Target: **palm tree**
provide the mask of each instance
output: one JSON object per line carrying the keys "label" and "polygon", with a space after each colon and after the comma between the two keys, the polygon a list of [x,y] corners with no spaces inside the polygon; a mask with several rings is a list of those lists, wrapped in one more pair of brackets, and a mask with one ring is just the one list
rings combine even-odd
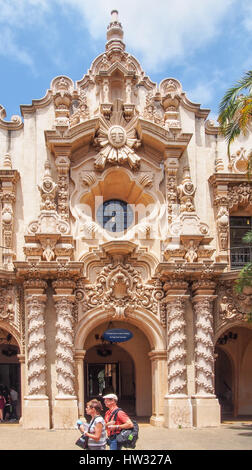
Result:
{"label": "palm tree", "polygon": [[[228,156],[230,159],[230,144],[240,135],[246,135],[252,128],[252,71],[248,71],[235,85],[227,91],[222,100],[219,107],[219,112],[218,121],[220,124],[220,133],[226,138],[228,146]],[[236,281],[236,291],[241,293],[245,287],[252,286],[252,262],[249,262],[242,268]],[[248,177],[250,178],[252,171],[252,150],[248,157]],[[243,241],[247,244],[252,245],[252,231],[246,234],[243,238]],[[247,320],[252,320],[251,314]]]}
{"label": "palm tree", "polygon": [[[235,85],[235,86],[229,89],[224,96],[219,106],[219,112],[218,121],[220,124],[220,133],[225,136],[228,146],[228,155],[230,159],[230,144],[241,134],[246,135],[249,130],[251,131],[252,117],[252,70],[245,73],[245,74]],[[252,166],[252,151],[249,156],[249,165],[248,172],[250,176]]]}

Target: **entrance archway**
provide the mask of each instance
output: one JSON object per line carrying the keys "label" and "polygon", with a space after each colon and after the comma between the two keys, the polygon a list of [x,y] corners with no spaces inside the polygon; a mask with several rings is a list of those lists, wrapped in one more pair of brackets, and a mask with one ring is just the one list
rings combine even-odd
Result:
{"label": "entrance archway", "polygon": [[[151,363],[148,354],[151,350],[150,344],[145,336],[140,329],[135,326],[116,321],[113,324],[112,328],[127,328],[132,332],[133,336],[129,341],[118,344],[103,343],[101,339],[104,333],[108,328],[107,322],[97,326],[88,336],[85,342],[84,347],[86,354],[84,362],[85,370],[84,381],[85,379],[85,389],[88,399],[93,394],[105,394],[102,390],[103,386],[106,392],[111,391],[118,394],[120,399],[120,405],[125,405],[129,412],[138,416],[151,416],[152,408],[152,398]],[[108,356],[101,356],[107,350]]]}
{"label": "entrance archway", "polygon": [[4,328],[0,327],[0,388],[5,397],[8,397],[11,387],[18,393],[18,400],[17,405],[14,410],[6,407],[4,415],[5,418],[15,418],[21,416],[21,406],[20,402],[21,392],[21,378],[20,363],[18,357],[20,350],[16,340],[12,334]]}
{"label": "entrance archway", "polygon": [[108,393],[116,393],[120,401],[120,406],[130,414],[135,414],[135,368],[133,359],[125,349],[116,344],[98,344],[88,350],[85,357],[84,366],[85,394],[88,400],[94,398],[98,398]]}
{"label": "entrance archway", "polygon": [[224,350],[217,346],[216,351],[215,376],[215,392],[220,404],[221,408],[221,414],[223,418],[227,414],[233,414],[233,403],[234,387],[233,378],[232,365],[231,360],[229,356]]}
{"label": "entrance archway", "polygon": [[216,385],[216,394],[219,399],[223,418],[228,415],[235,417],[242,416],[252,416],[252,371],[251,367],[252,359],[252,329],[250,325],[246,326],[242,325],[231,325],[228,329],[222,331],[218,338],[215,351],[217,356],[215,369]]}
{"label": "entrance archway", "polygon": [[[128,329],[133,333],[133,337],[128,341],[123,343],[117,344],[118,348],[115,352],[118,355],[120,350],[125,358],[127,352],[134,365],[134,385],[133,382],[133,373],[131,373],[131,387],[135,386],[135,416],[142,416],[150,418],[150,423],[156,426],[162,426],[164,421],[164,398],[167,393],[167,356],[165,332],[161,326],[156,316],[150,312],[142,310],[136,310],[132,316],[124,321],[113,321],[113,328],[119,328]],[[111,319],[110,315],[97,307],[84,316],[79,323],[75,338],[75,355],[78,378],[77,379],[78,383],[77,387],[79,404],[79,412],[81,416],[84,411],[84,404],[87,399],[86,393],[87,387],[83,364],[91,349],[97,347],[101,342],[100,338],[108,326]],[[121,367],[121,375],[124,371]]]}

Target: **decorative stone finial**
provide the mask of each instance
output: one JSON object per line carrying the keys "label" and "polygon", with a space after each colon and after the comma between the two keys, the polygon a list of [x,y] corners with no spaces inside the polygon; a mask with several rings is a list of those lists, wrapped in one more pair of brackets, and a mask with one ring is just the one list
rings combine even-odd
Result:
{"label": "decorative stone finial", "polygon": [[111,21],[107,28],[107,37],[106,50],[109,51],[117,51],[115,52],[122,51],[122,53],[125,49],[125,45],[123,42],[123,35],[124,35],[122,26],[118,19],[118,11],[116,10],[112,10],[111,13]]}
{"label": "decorative stone finial", "polygon": [[6,153],[4,157],[3,164],[3,169],[10,170],[12,169],[12,165],[11,156],[9,153]]}

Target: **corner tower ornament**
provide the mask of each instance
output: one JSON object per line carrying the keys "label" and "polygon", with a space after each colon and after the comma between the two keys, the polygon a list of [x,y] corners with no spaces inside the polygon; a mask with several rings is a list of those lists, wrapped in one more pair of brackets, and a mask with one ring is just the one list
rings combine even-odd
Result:
{"label": "corner tower ornament", "polygon": [[97,170],[103,170],[107,162],[114,165],[121,165],[128,163],[131,169],[135,170],[140,167],[140,157],[133,151],[141,145],[141,142],[137,137],[135,128],[136,118],[127,123],[126,122],[121,111],[121,113],[113,113],[110,122],[101,117],[101,123],[98,135],[94,140],[94,144],[102,148],[96,158],[94,165]]}

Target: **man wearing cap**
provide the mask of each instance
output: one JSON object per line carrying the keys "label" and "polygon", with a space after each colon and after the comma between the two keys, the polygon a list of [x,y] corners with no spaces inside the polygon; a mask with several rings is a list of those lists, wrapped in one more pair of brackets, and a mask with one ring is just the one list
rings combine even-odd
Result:
{"label": "man wearing cap", "polygon": [[[105,425],[107,430],[108,438],[108,443],[111,450],[121,450],[121,446],[118,443],[116,439],[116,435],[120,433],[122,429],[128,429],[133,428],[133,424],[131,420],[127,414],[117,406],[118,398],[115,394],[111,393],[106,395],[103,397],[105,405],[108,409],[105,415]],[[114,419],[114,415],[117,417]],[[117,412],[118,408],[120,410]]]}

